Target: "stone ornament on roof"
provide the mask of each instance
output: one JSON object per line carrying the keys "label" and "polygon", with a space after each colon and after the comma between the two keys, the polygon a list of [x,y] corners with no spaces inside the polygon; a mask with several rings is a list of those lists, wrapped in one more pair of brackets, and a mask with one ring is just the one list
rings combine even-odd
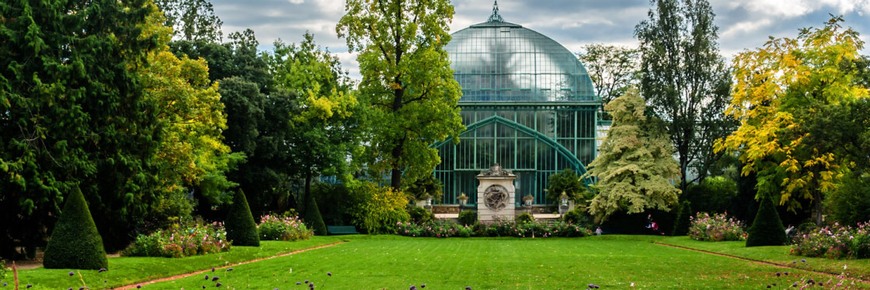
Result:
{"label": "stone ornament on roof", "polygon": [[497,163],[495,163],[488,170],[484,170],[477,176],[515,176],[510,170],[504,169]]}

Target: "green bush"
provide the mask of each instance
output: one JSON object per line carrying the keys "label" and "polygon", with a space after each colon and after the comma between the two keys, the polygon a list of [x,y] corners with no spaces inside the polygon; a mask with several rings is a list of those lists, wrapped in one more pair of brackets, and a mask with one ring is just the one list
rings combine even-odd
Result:
{"label": "green bush", "polygon": [[675,236],[683,236],[688,234],[689,229],[691,221],[691,216],[692,210],[690,201],[683,201],[680,205],[679,211],[677,215],[672,235]]}
{"label": "green bush", "polygon": [[414,206],[410,206],[407,210],[409,214],[411,221],[418,224],[426,223],[431,221],[434,219],[434,215],[428,210],[422,207]]}
{"label": "green bush", "polygon": [[261,236],[261,240],[278,240],[287,241],[306,240],[315,234],[309,229],[302,221],[295,216],[284,216],[266,215],[261,217],[260,222],[258,226],[258,230]]}
{"label": "green bush", "polygon": [[459,213],[458,218],[459,224],[469,226],[476,224],[478,222],[477,217],[477,212],[472,210],[464,210]]}
{"label": "green bush", "polygon": [[245,196],[244,192],[240,190],[233,196],[233,202],[230,206],[227,218],[225,224],[228,239],[236,246],[259,246],[259,236],[257,230],[257,226],[254,220]]}
{"label": "green bush", "polygon": [[45,268],[54,269],[60,268],[79,269],[93,269],[108,268],[108,262],[102,240],[91,215],[87,204],[81,191],[76,187],[68,197],[61,214],[45,250],[43,264]]}
{"label": "green bush", "polygon": [[515,221],[519,224],[529,223],[533,223],[535,220],[532,214],[531,214],[527,212],[523,212],[515,217]]}
{"label": "green bush", "polygon": [[563,221],[570,224],[581,225],[586,225],[591,224],[592,220],[585,210],[578,208],[572,210],[567,212],[563,216]]}
{"label": "green bush", "polygon": [[408,203],[408,200],[405,194],[388,187],[383,187],[371,182],[362,182],[354,187],[354,191],[355,203],[352,209],[353,223],[358,228],[370,234],[384,234],[395,233],[397,223],[408,222],[411,218],[405,208]]}
{"label": "green bush", "polygon": [[585,203],[585,201],[592,197],[591,193],[588,190],[577,173],[571,169],[566,168],[563,171],[550,175],[548,182],[547,194],[546,196],[547,200],[555,204],[559,204],[563,191],[570,199],[580,203]]}
{"label": "green bush", "polygon": [[305,217],[305,221],[308,226],[312,229],[316,235],[327,236],[327,228],[320,213],[320,211],[316,202],[315,197],[311,196],[308,198],[308,202],[305,209],[306,212]]}
{"label": "green bush", "polygon": [[139,235],[133,243],[120,254],[123,256],[136,256],[165,257],[176,258],[229,251],[232,245],[226,240],[226,232],[220,223],[209,224],[195,223],[183,225],[175,224],[164,230],[159,230],[147,235]]}
{"label": "green bush", "polygon": [[787,241],[785,230],[777,211],[770,197],[762,197],[760,201],[758,212],[751,226],[748,231],[748,236],[746,242],[746,247],[777,245],[784,245]]}

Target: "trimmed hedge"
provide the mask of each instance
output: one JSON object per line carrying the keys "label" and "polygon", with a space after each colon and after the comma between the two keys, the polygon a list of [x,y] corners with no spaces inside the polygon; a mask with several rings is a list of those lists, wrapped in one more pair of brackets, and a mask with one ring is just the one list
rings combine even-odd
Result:
{"label": "trimmed hedge", "polygon": [[783,245],[787,243],[787,238],[783,225],[771,198],[765,196],[761,198],[759,208],[756,216],[751,227],[749,229],[745,247],[777,245]]}
{"label": "trimmed hedge", "polygon": [[230,207],[227,218],[225,221],[225,226],[227,234],[227,239],[231,241],[233,246],[259,246],[260,242],[257,227],[249,207],[244,192],[240,190],[233,196],[233,203]]}
{"label": "trimmed hedge", "polygon": [[678,212],[675,223],[672,235],[675,236],[684,236],[688,234],[691,221],[691,214],[692,212],[691,203],[686,200],[681,203],[679,212]]}
{"label": "trimmed hedge", "polygon": [[91,215],[88,206],[80,189],[76,188],[68,197],[61,214],[45,250],[43,263],[45,268],[52,269],[95,269],[108,268],[108,262],[102,240]]}
{"label": "trimmed hedge", "polygon": [[324,222],[315,198],[309,195],[308,201],[305,208],[306,212],[304,218],[306,225],[313,230],[315,235],[325,236],[328,234],[326,225]]}

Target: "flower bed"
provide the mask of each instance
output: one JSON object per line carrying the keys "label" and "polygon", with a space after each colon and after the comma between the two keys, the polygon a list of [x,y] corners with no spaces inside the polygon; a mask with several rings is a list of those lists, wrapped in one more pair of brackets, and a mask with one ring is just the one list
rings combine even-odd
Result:
{"label": "flower bed", "polygon": [[690,218],[691,222],[688,234],[692,239],[700,241],[738,241],[746,239],[746,234],[740,221],[730,218],[724,213],[711,215],[708,213],[699,213],[695,216]]}
{"label": "flower bed", "polygon": [[258,228],[261,240],[278,240],[287,241],[306,240],[313,236],[313,231],[307,228],[305,224],[296,216],[285,216],[263,215]]}
{"label": "flower bed", "polygon": [[226,240],[226,231],[221,223],[205,224],[196,223],[189,225],[174,225],[166,230],[160,230],[148,235],[139,235],[134,243],[121,253],[125,256],[145,256],[172,257],[174,258],[222,252],[230,250],[232,244]]}
{"label": "flower bed", "polygon": [[790,252],[795,255],[814,257],[824,257],[837,259],[842,258],[854,258],[859,259],[870,258],[870,222],[865,223],[859,223],[855,228],[847,226],[841,226],[836,223],[829,227],[824,227],[796,236]]}
{"label": "flower bed", "polygon": [[420,237],[437,237],[441,238],[454,237],[507,237],[511,236],[516,237],[579,237],[588,236],[593,233],[589,228],[582,226],[559,221],[554,223],[532,222],[517,223],[510,221],[499,221],[489,224],[476,224],[472,226],[465,226],[454,222],[441,220],[420,224],[416,224],[408,222],[400,222],[396,224],[397,234],[405,236]]}

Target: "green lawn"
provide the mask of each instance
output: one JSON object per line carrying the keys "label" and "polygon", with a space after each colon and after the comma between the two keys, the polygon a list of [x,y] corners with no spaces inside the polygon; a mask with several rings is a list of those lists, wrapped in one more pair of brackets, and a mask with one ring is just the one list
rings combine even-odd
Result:
{"label": "green lawn", "polygon": [[[765,289],[769,285],[777,290],[787,288],[796,282],[803,287],[809,278],[826,284],[825,289],[841,281],[835,277],[811,271],[843,272],[842,265],[848,264],[847,277],[868,277],[870,261],[812,259],[802,262],[800,257],[788,256],[788,247],[767,247],[745,248],[738,242],[711,243],[693,241],[684,237],[631,236],[606,235],[601,237],[532,239],[504,238],[456,238],[444,239],[389,236],[364,236],[318,237],[304,242],[264,242],[262,248],[236,247],[228,253],[180,259],[154,258],[112,258],[109,272],[80,271],[87,285],[94,289],[109,288],[173,275],[218,267],[215,271],[167,282],[143,285],[142,289],[213,289],[219,281],[222,289],[307,289],[305,281],[313,282],[317,289],[408,289],[410,285],[426,284],[428,289],[463,289],[466,285],[476,289],[585,289],[590,282],[599,285],[602,289],[629,288],[633,282],[636,289]],[[21,270],[21,284],[33,284],[35,289],[77,289],[81,284],[77,275],[70,277],[67,270]],[[248,264],[232,266],[232,272],[220,266],[336,242],[340,239],[347,241],[333,246]],[[761,261],[780,263],[784,267],[668,246],[663,244],[677,245]],[[868,284],[858,282],[849,288],[870,288]],[[210,280],[216,276],[220,277],[216,283]],[[846,283],[853,283],[855,279],[847,278]]]}
{"label": "green lawn", "polygon": [[[233,247],[229,252],[182,258],[127,257],[109,258],[109,271],[101,273],[95,270],[73,270],[74,276],[69,275],[70,270],[56,269],[36,269],[19,271],[19,278],[21,289],[25,289],[25,285],[29,284],[33,285],[33,289],[66,289],[70,287],[77,289],[85,285],[93,289],[105,289],[201,270],[261,258],[265,258],[302,249],[339,242],[339,238],[329,237],[314,237],[310,240],[294,242],[263,241],[260,247]],[[9,284],[4,288],[0,282],[0,289],[12,289],[12,275],[11,270],[4,281]]]}
{"label": "green lawn", "polygon": [[[770,265],[660,245],[652,242],[671,239],[645,236],[606,236],[571,239],[563,238],[538,239],[494,238],[449,239],[411,238],[390,236],[352,237],[348,243],[264,262],[237,266],[231,272],[221,271],[206,274],[220,276],[221,287],[229,289],[305,289],[304,281],[311,281],[320,289],[408,289],[410,285],[426,284],[430,289],[463,289],[466,285],[476,289],[583,289],[591,282],[607,289],[629,288],[632,282],[638,289],[734,289],[785,288],[797,282],[802,286],[808,278],[832,285],[839,281],[833,277],[797,269],[780,268]],[[198,276],[146,286],[146,288],[173,289],[189,289],[212,288],[217,284]],[[777,249],[767,248],[773,252],[782,252]],[[854,289],[867,285],[853,285]]]}

